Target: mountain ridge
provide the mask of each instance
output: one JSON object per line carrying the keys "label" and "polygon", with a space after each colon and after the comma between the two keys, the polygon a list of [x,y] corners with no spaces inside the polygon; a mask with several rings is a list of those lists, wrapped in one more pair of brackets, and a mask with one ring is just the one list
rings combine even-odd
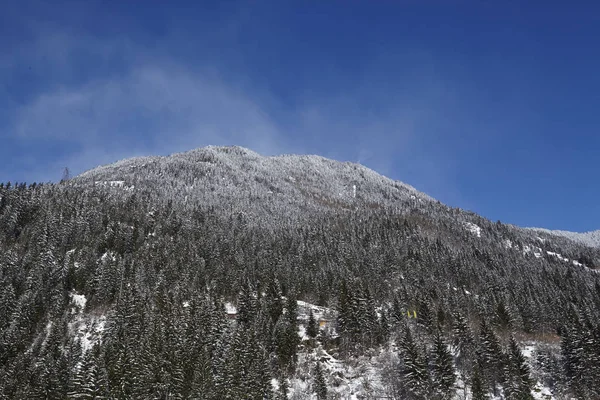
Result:
{"label": "mountain ridge", "polygon": [[[274,202],[273,207],[265,209],[272,216],[293,204],[289,214],[309,208],[339,208],[350,210],[359,206],[413,208],[424,202],[458,210],[463,214],[466,223],[478,223],[470,217],[486,218],[470,211],[446,205],[407,183],[389,178],[359,163],[334,160],[318,155],[287,154],[264,156],[250,149],[238,146],[207,146],[165,156],[146,156],[129,158],[87,170],[74,179],[80,182],[90,179],[94,182],[122,181],[124,185],[134,185],[150,181],[154,188],[160,188],[161,182],[170,187],[181,186],[181,182],[162,182],[169,179],[169,171],[178,170],[176,180],[185,180],[184,189],[175,191],[182,196],[170,196],[174,202],[194,198],[213,203],[218,207],[228,204],[241,203],[255,207],[259,202]],[[581,233],[549,230],[544,228],[528,228],[511,225],[526,232],[539,232],[565,238],[592,247],[600,247],[600,231]],[[205,189],[215,192],[215,196],[206,195]],[[202,194],[198,190],[198,184],[202,184]],[[301,197],[307,201],[299,205]],[[179,171],[189,170],[187,174]]]}
{"label": "mountain ridge", "polygon": [[544,228],[525,228],[535,231],[543,232],[548,233],[553,235],[565,237],[570,239],[587,245],[593,247],[600,247],[600,230],[597,230],[585,232],[576,232],[560,230],[552,230]]}

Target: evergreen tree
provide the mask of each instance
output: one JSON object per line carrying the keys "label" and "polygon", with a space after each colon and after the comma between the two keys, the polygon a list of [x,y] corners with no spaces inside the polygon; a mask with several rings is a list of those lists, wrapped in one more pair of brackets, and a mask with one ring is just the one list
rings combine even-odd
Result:
{"label": "evergreen tree", "polygon": [[306,332],[309,337],[313,339],[317,337],[319,329],[318,324],[314,316],[312,309],[309,312],[309,318],[307,323]]}
{"label": "evergreen tree", "polygon": [[460,313],[453,314],[453,324],[452,328],[453,344],[455,351],[455,362],[458,369],[462,371],[466,371],[470,372],[472,368],[472,362],[475,350],[475,339],[471,330],[468,326],[465,319]]}
{"label": "evergreen tree", "polygon": [[433,355],[432,382],[436,393],[436,397],[440,399],[450,399],[454,392],[454,384],[456,380],[455,372],[452,357],[440,333],[438,333],[435,338],[433,350]]}
{"label": "evergreen tree", "polygon": [[495,392],[498,384],[502,382],[504,365],[503,360],[503,355],[499,340],[495,334],[483,318],[480,325],[480,330],[478,352],[479,353],[478,357],[480,361],[484,378],[487,386]]}
{"label": "evergreen tree", "polygon": [[402,352],[402,360],[400,372],[400,380],[402,395],[408,399],[426,399],[430,392],[431,385],[426,363],[423,355],[414,341],[410,329],[406,328],[405,336],[401,344]]}
{"label": "evergreen tree", "polygon": [[504,386],[505,396],[508,400],[533,400],[531,393],[533,387],[533,383],[530,374],[529,367],[525,358],[521,352],[515,339],[512,336],[510,339],[507,357],[507,361],[505,367],[505,373],[506,377]]}
{"label": "evergreen tree", "polygon": [[489,398],[487,389],[486,389],[483,381],[483,377],[481,372],[481,368],[479,362],[475,362],[473,370],[471,376],[471,392],[472,400],[486,400]]}
{"label": "evergreen tree", "polygon": [[313,382],[314,388],[313,390],[316,394],[318,400],[327,400],[327,391],[328,393],[327,387],[321,366],[317,360],[314,370],[314,378]]}

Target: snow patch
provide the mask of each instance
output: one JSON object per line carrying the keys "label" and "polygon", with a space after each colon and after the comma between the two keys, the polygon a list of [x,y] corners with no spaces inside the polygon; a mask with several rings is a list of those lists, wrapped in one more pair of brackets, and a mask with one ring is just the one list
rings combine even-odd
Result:
{"label": "snow patch", "polygon": [[228,314],[234,315],[232,314],[237,314],[237,309],[232,303],[228,302],[227,302],[224,304],[226,312]]}
{"label": "snow patch", "polygon": [[481,233],[482,229],[477,225],[473,223],[469,222],[466,222],[465,224],[465,228],[470,232],[478,237],[481,237]]}
{"label": "snow patch", "polygon": [[87,301],[86,296],[81,294],[77,294],[76,292],[68,293],[71,298],[71,300],[79,309],[81,313],[85,308]]}
{"label": "snow patch", "polygon": [[100,342],[101,338],[106,326],[106,318],[104,315],[96,316],[92,316],[80,314],[74,321],[69,324],[69,329],[71,333],[79,342],[84,353],[91,349],[95,344]]}

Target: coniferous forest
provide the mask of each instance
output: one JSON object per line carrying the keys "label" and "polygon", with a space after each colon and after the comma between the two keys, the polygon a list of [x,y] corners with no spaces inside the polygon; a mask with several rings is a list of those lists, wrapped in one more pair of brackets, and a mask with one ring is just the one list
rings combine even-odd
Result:
{"label": "coniferous forest", "polygon": [[491,221],[467,211],[448,207],[405,185],[380,176],[362,166],[306,156],[263,157],[236,147],[201,149],[179,155],[127,160],[54,184],[1,183],[0,188],[0,399],[446,399],[600,399],[600,250],[558,236]]}

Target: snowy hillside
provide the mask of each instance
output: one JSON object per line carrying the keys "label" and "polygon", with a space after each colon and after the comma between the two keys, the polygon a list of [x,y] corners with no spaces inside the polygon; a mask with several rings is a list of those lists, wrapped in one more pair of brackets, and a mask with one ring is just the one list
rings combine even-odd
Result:
{"label": "snowy hillside", "polygon": [[0,186],[0,399],[68,398],[293,399],[415,399],[422,400],[599,398],[600,249],[547,232],[523,229],[442,204],[410,186],[382,176],[362,166],[313,156],[264,157],[240,147],[210,147],[165,157],[136,158],[101,167],[59,184]]}
{"label": "snowy hillside", "polygon": [[433,201],[430,197],[403,183],[389,179],[359,164],[330,160],[319,156],[303,155],[288,155],[265,157],[242,147],[216,147],[211,146],[165,157],[146,157],[129,159],[88,171],[76,178],[75,182],[86,183],[92,182],[112,187],[136,187],[156,191],[162,198],[187,203],[198,201],[207,202],[217,207],[227,206],[237,212],[255,214],[275,212],[289,216],[314,209],[352,210],[359,206],[376,207],[386,205],[400,207],[415,203]]}
{"label": "snowy hillside", "polygon": [[562,236],[574,241],[579,242],[588,246],[596,247],[600,247],[600,230],[593,231],[582,233],[566,231],[558,230],[551,230],[540,228],[528,228],[535,231],[539,231],[547,233],[558,236]]}

